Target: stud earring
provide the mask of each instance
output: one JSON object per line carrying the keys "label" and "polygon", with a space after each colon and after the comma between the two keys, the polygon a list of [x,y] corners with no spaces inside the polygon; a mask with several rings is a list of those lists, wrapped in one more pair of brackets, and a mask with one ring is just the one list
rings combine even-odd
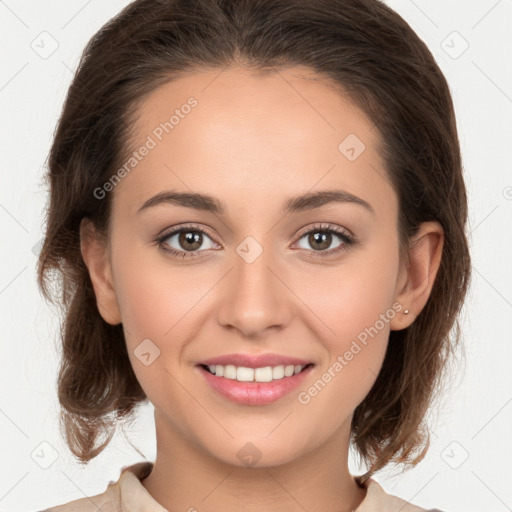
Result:
{"label": "stud earring", "polygon": [[406,308],[404,311],[404,314],[408,314],[409,312],[408,308],[407,310]]}

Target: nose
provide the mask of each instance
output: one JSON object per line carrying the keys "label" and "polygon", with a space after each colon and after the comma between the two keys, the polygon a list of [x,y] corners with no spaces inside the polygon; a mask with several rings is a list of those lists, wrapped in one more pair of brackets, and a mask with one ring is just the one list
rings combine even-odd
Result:
{"label": "nose", "polygon": [[289,322],[293,314],[292,294],[287,287],[283,276],[270,251],[264,251],[253,261],[244,258],[243,252],[234,254],[234,267],[224,282],[218,312],[218,322],[225,328],[237,329],[244,337],[253,338],[264,337],[268,330],[278,330],[284,328]]}

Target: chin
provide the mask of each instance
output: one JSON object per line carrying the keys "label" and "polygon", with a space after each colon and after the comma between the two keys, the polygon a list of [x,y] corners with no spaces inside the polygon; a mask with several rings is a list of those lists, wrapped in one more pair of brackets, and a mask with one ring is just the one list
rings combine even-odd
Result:
{"label": "chin", "polygon": [[301,455],[297,453],[297,446],[301,446],[301,442],[291,442],[283,446],[283,440],[276,437],[272,441],[260,437],[252,439],[247,435],[243,439],[239,438],[232,439],[229,445],[224,445],[224,449],[219,450],[219,444],[215,444],[214,451],[209,451],[210,455],[218,459],[224,463],[233,466],[260,469],[288,464]]}

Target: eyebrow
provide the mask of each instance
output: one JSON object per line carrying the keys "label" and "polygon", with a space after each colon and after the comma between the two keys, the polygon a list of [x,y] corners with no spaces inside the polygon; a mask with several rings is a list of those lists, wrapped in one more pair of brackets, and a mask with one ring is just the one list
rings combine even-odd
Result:
{"label": "eyebrow", "polygon": [[[373,207],[366,201],[344,190],[327,190],[308,193],[287,199],[284,203],[281,213],[285,214],[305,211],[314,209],[330,203],[350,203],[362,206],[371,213],[375,214]],[[198,193],[187,193],[171,191],[164,191],[148,199],[139,209],[137,213],[157,205],[168,204],[196,209],[222,215],[226,212],[226,204],[212,196]]]}

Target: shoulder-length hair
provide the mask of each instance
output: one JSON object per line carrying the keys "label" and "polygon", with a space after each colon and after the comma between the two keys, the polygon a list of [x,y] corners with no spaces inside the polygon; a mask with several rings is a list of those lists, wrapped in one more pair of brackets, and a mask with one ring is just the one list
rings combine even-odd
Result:
{"label": "shoulder-length hair", "polygon": [[[90,277],[81,255],[79,228],[82,218],[90,218],[101,233],[108,233],[112,193],[101,199],[93,192],[110,178],[129,152],[130,128],[135,108],[156,87],[194,69],[221,69],[238,63],[262,74],[284,67],[306,66],[340,88],[375,124],[382,138],[381,156],[399,199],[400,254],[406,257],[409,241],[423,221],[439,221],[445,234],[441,265],[426,305],[409,328],[391,332],[386,356],[374,386],[353,414],[352,440],[361,458],[369,465],[363,481],[390,462],[415,465],[427,452],[429,435],[423,421],[460,338],[459,315],[470,279],[470,259],[466,235],[467,203],[454,111],[448,84],[428,48],[400,16],[378,0],[136,0],[126,7],[95,34],[85,49],[67,96],[50,152],[48,180],[50,188],[46,233],[38,264],[38,282],[46,298],[61,305],[65,314],[61,328],[62,356],[58,378],[58,395],[61,406],[60,424],[71,452],[84,464],[100,453],[111,439],[117,420],[131,417],[137,404],[147,399],[129,363],[122,325],[110,326],[99,314]],[[50,288],[51,277],[57,277],[57,290]]]}

